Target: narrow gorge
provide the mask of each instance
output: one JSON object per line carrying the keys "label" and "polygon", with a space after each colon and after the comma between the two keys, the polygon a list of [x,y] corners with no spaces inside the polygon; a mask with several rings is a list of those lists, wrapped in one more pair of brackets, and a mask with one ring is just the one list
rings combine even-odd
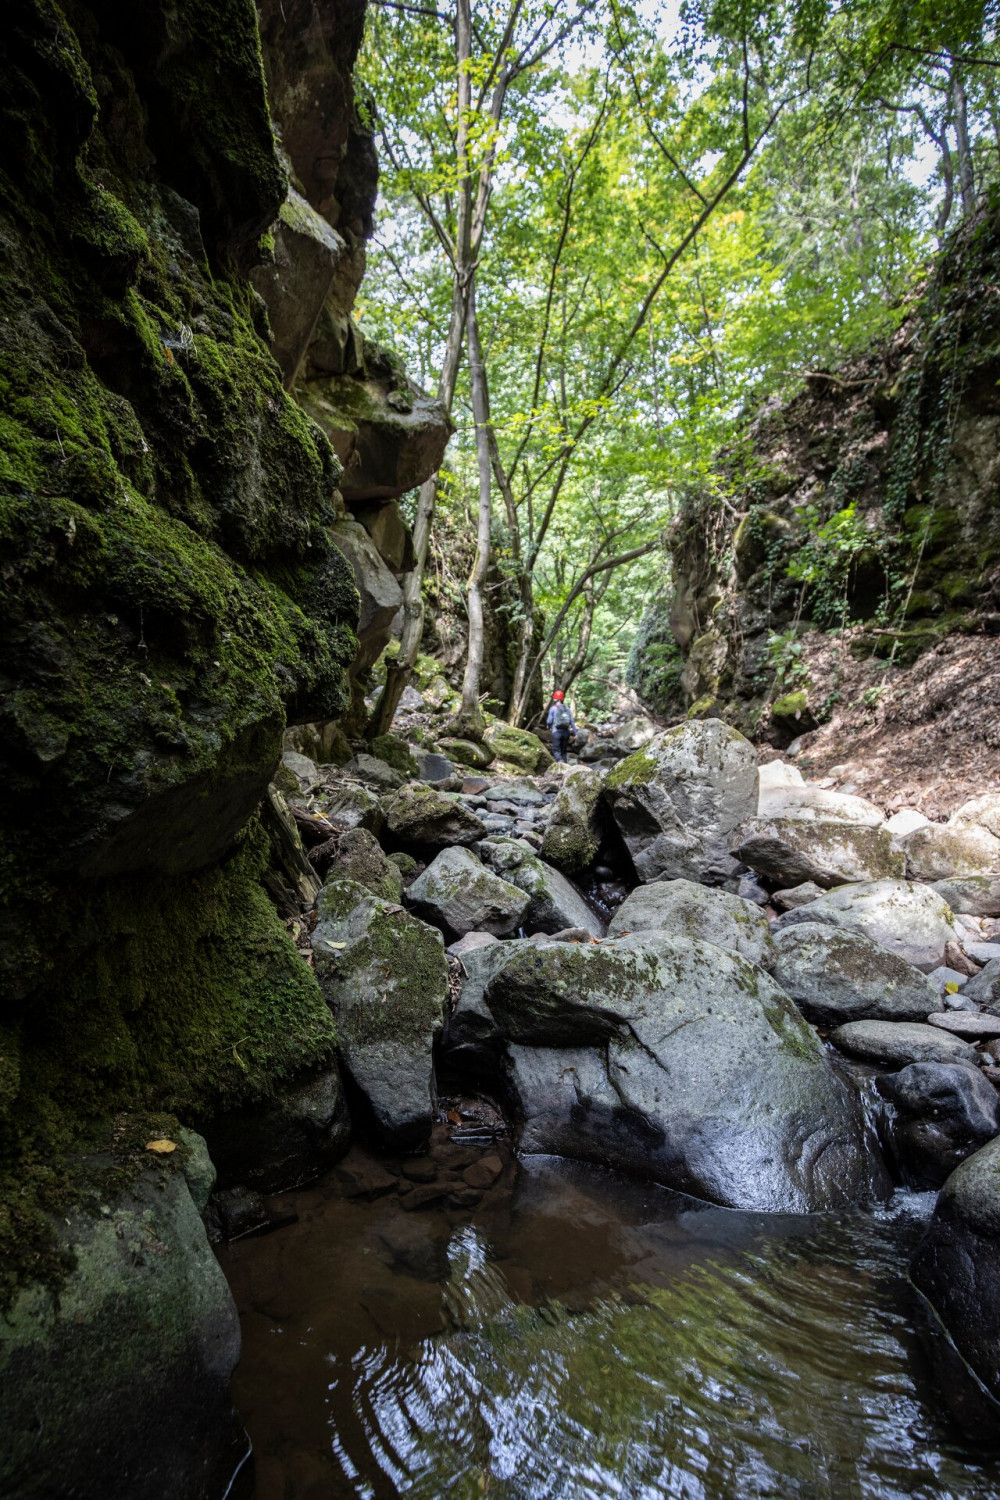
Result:
{"label": "narrow gorge", "polygon": [[[477,8],[314,0],[10,0],[0,30],[0,1488],[9,1500],[319,1500],[323,1497],[899,1497],[986,1500],[995,1494],[1000,1390],[1000,771],[998,763],[1000,200],[989,176],[887,329],[756,400],[661,404],[684,359],[658,357],[653,312],[666,276],[754,161],[750,93],[774,82],[727,11],[687,18],[744,61],[730,128],[699,141],[673,262],[649,231],[640,275],[610,223],[582,222],[590,268],[566,267],[580,214],[642,178],[623,132],[588,179],[608,119],[644,121],[658,79],[618,6]],[[426,163],[412,94],[428,65],[449,93],[441,131],[459,169]],[[789,76],[808,66],[807,19],[796,7],[759,23],[788,36]],[[546,116],[521,80],[552,56],[562,102]],[[524,338],[529,399],[513,412],[504,382]],[[719,79],[676,53],[699,114]],[[545,365],[560,322],[581,386]],[[512,234],[502,255],[485,232],[492,203]],[[528,222],[548,189],[552,250]],[[449,246],[445,280],[431,280],[429,244]],[[656,399],[627,385],[647,357]],[[403,29],[438,26],[437,52]]]}

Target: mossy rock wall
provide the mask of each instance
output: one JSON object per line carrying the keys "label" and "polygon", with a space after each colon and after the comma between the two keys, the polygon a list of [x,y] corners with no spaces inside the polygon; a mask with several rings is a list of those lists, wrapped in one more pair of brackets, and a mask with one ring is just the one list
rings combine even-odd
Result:
{"label": "mossy rock wall", "polygon": [[339,467],[328,442],[286,393],[268,347],[267,316],[246,275],[286,193],[286,177],[274,147],[252,0],[154,0],[137,7],[111,0],[10,0],[0,67],[0,684],[0,1170],[26,1190],[0,1224],[24,1242],[43,1162],[100,1126],[111,1109],[163,1105],[193,1117],[269,1095],[291,1076],[330,1057],[333,1031],[316,987],[259,889],[261,841],[249,823],[275,766],[286,724],[335,718],[346,704],[346,670],[356,650],[357,595],[350,570],[329,538]]}
{"label": "mossy rock wall", "polygon": [[905,665],[952,633],[996,629],[1000,610],[1000,399],[1000,317],[994,291],[1000,272],[1000,203],[995,194],[961,225],[897,331],[834,372],[813,371],[787,400],[770,402],[747,425],[733,449],[719,456],[715,486],[685,494],[670,537],[670,574],[644,618],[629,665],[629,680],[652,704],[672,669],[662,620],[689,661],[683,684],[688,705],[708,690],[694,668],[707,640],[721,640],[724,650],[712,688],[713,709],[749,733],[768,722],[770,704],[809,685],[795,669],[795,642],[801,632],[864,624],[857,648]]}

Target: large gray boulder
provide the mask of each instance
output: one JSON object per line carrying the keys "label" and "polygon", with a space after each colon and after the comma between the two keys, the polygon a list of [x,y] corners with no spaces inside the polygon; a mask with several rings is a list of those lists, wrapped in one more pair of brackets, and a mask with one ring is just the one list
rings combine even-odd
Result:
{"label": "large gray boulder", "polygon": [[928,1231],[910,1266],[910,1280],[934,1310],[936,1324],[947,1332],[965,1370],[944,1349],[940,1351],[941,1390],[956,1416],[978,1434],[995,1429],[1000,1398],[1000,1191],[1000,1137],[996,1137],[957,1167],[942,1187]]}
{"label": "large gray boulder", "polygon": [[886,879],[835,888],[803,907],[787,911],[774,922],[772,930],[776,933],[803,922],[820,922],[860,932],[927,973],[947,962],[946,947],[957,939],[951,910],[938,894],[926,886],[900,880]]}
{"label": "large gray boulder", "polygon": [[604,933],[604,923],[587,905],[580,894],[564,875],[546,864],[519,841],[505,838],[485,840],[482,846],[483,856],[504,879],[515,885],[529,897],[523,920],[524,927],[531,932],[554,933],[570,928],[583,929],[592,936],[599,937]]}
{"label": "large gray boulder", "polygon": [[938,989],[926,975],[895,953],[881,946],[859,932],[807,921],[775,933],[777,959],[772,969],[773,976],[813,1024],[833,1027],[850,1020],[923,1021],[940,1006]]}
{"label": "large gray boulder", "polygon": [[603,813],[601,798],[602,778],[599,772],[582,767],[569,772],[550,809],[541,847],[542,858],[568,875],[578,874],[594,862],[601,846]]}
{"label": "large gray boulder", "polygon": [[952,826],[929,823],[896,840],[906,857],[907,874],[913,879],[932,881],[999,872],[1000,867],[1000,840],[987,830],[976,825]]}
{"label": "large gray boulder", "polygon": [[960,1062],[978,1066],[978,1057],[975,1048],[958,1037],[931,1025],[915,1022],[892,1022],[877,1020],[857,1020],[842,1024],[829,1034],[831,1042],[842,1051],[863,1061],[889,1067],[901,1067],[916,1062]]}
{"label": "large gray boulder", "polygon": [[719,720],[692,721],[658,735],[607,774],[603,791],[642,882],[666,878],[685,878],[711,884],[721,884],[735,873],[738,865],[728,850],[729,835],[739,822],[755,813],[758,797],[756,751],[739,732]]}
{"label": "large gray boulder", "polygon": [[330,535],[352,568],[360,600],[360,613],[358,629],[358,652],[352,667],[352,673],[372,667],[390,640],[392,621],[402,604],[402,594],[399,584],[381,557],[373,541],[364,528],[355,521],[345,519],[337,522],[330,528]]}
{"label": "large gray boulder", "polygon": [[685,880],[674,880],[641,886],[631,893],[617,910],[608,928],[609,938],[633,932],[661,931],[710,943],[770,970],[775,962],[776,952],[766,916],[759,906],[732,894]]}
{"label": "large gray boulder", "polygon": [[933,889],[946,902],[953,912],[973,916],[1000,916],[1000,875],[981,875],[951,878],[933,883]]}
{"label": "large gray boulder", "polygon": [[425,1142],[431,1131],[434,1091],[433,1044],[442,1027],[448,988],[448,969],[440,933],[396,905],[382,901],[354,881],[338,880],[325,885],[318,899],[319,920],[312,937],[315,973],[337,1023],[341,1060],[351,1079],[370,1104],[375,1127],[385,1146],[412,1150]]}
{"label": "large gray boulder", "polygon": [[455,847],[442,851],[408,889],[407,900],[422,917],[456,936],[475,931],[491,933],[498,937],[512,935],[522,923],[531,900],[523,890],[492,872],[467,848]]}
{"label": "large gray boulder", "polygon": [[[34,1286],[21,1292],[0,1321],[0,1492],[9,1497],[129,1496],[131,1500],[193,1500],[226,1494],[234,1474],[249,1453],[249,1444],[233,1405],[228,1384],[240,1352],[240,1323],[230,1290],[209,1244],[200,1215],[211,1180],[203,1175],[204,1153],[192,1149],[198,1138],[186,1132],[173,1155],[145,1155],[143,1130],[133,1147],[143,1158],[131,1183],[53,1221],[58,1248],[70,1257],[72,1267],[58,1287]],[[98,1177],[110,1162],[80,1162],[81,1178]],[[192,1165],[196,1204],[185,1178]]]}
{"label": "large gray boulder", "polygon": [[763,877],[789,887],[809,881],[826,888],[848,882],[863,882],[904,875],[905,859],[894,847],[891,836],[885,829],[842,821],[811,820],[794,817],[754,817],[741,822],[732,833],[730,847],[735,857]]}
{"label": "large gray boulder", "polygon": [[485,987],[485,1002],[509,1048],[509,1086],[519,1112],[521,1150],[552,1153],[616,1166],[724,1205],[756,1210],[809,1211],[861,1201],[886,1187],[880,1160],[871,1154],[858,1099],[833,1071],[815,1034],[764,971],[711,945],[656,932],[598,945],[522,944]]}
{"label": "large gray boulder", "polygon": [[1000,1094],[981,1073],[961,1063],[919,1062],[877,1079],[878,1091],[896,1107],[891,1124],[892,1145],[909,1182],[914,1186],[939,1187],[964,1159],[1000,1132]]}
{"label": "large gray boulder", "polygon": [[356,881],[381,899],[394,903],[400,902],[402,890],[402,877],[399,867],[386,857],[374,836],[363,828],[357,827],[341,833],[334,841],[324,873],[325,880],[344,879]]}
{"label": "large gray boulder", "polygon": [[386,804],[386,837],[393,847],[410,851],[425,852],[442,849],[455,845],[471,845],[486,835],[487,829],[481,820],[453,797],[422,782],[410,782],[403,786]]}

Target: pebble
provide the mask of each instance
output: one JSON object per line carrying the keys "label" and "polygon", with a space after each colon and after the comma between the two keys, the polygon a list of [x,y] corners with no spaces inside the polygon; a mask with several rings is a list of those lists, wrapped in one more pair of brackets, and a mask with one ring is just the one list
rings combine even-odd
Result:
{"label": "pebble", "polygon": [[500,1175],[503,1169],[503,1164],[499,1156],[494,1153],[490,1153],[464,1170],[462,1174],[463,1179],[468,1186],[477,1189],[485,1189],[490,1187]]}

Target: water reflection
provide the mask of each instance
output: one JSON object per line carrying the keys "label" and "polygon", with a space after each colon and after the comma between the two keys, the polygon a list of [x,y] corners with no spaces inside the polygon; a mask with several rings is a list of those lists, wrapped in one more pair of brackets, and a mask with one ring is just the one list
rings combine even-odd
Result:
{"label": "water reflection", "polygon": [[257,1451],[258,1500],[331,1500],[341,1496],[529,1500],[604,1500],[608,1497],[746,1500],[768,1497],[994,1500],[995,1468],[953,1438],[928,1393],[901,1272],[929,1199],[901,1194],[881,1216],[769,1217],[701,1207],[661,1189],[640,1187],[591,1168],[538,1160],[520,1174],[514,1194],[488,1195],[472,1219],[440,1206],[407,1214],[393,1197],[362,1205],[343,1201],[329,1186],[297,1193],[300,1224],[264,1240],[231,1246],[222,1254],[243,1314],[246,1346],[235,1389]]}

